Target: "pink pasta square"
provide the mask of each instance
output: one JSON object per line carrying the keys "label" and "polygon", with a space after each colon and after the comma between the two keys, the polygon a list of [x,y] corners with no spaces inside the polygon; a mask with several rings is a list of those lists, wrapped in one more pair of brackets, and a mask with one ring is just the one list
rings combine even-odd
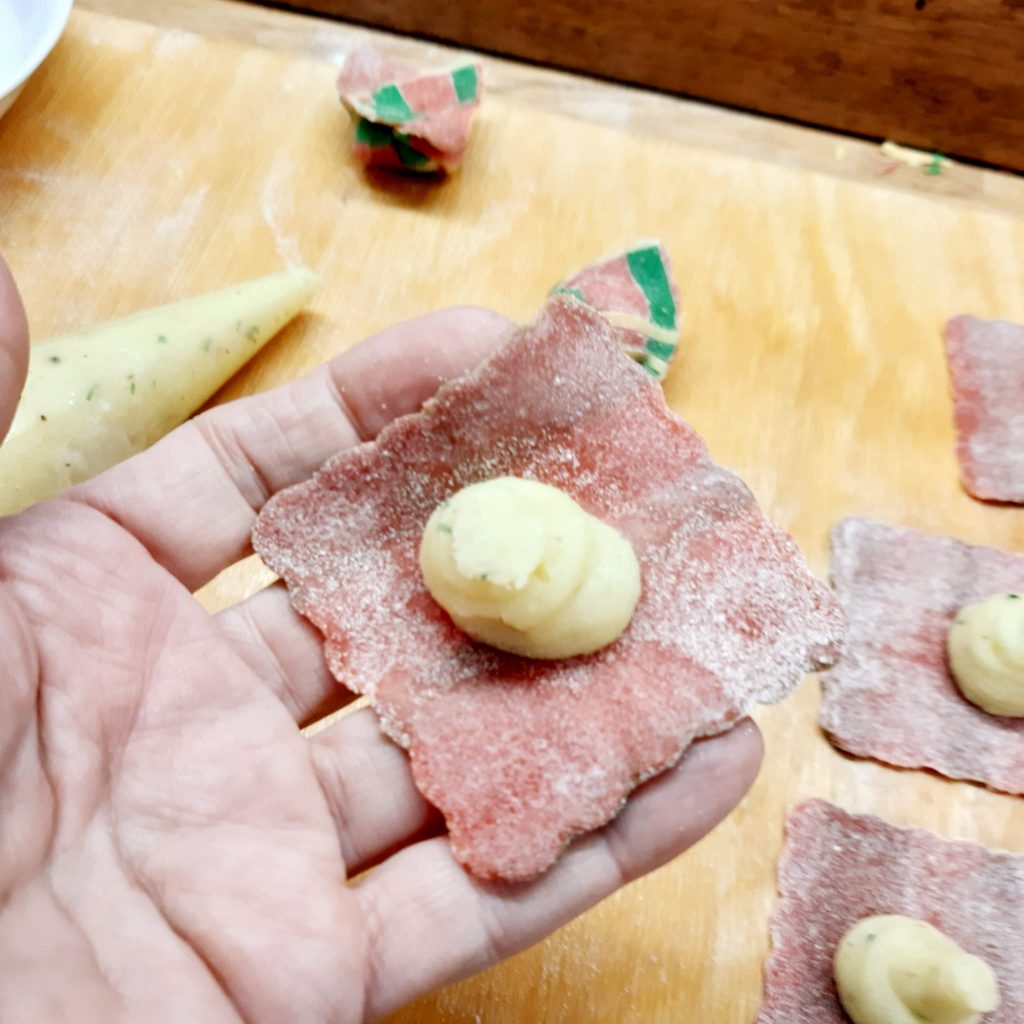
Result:
{"label": "pink pasta square", "polygon": [[980,846],[946,840],[922,830],[896,827],[877,817],[851,814],[819,799],[794,808],[787,820],[787,841],[779,871],[779,900],[771,924],[773,949],[765,965],[765,994],[757,1024],[849,1024],[833,984],[832,957],[844,933],[863,917],[892,913],[924,920],[954,940],[964,951],[984,959],[996,974],[1001,998],[999,1009],[985,1017],[985,1024],[1020,1024],[1024,1019],[1024,972],[1020,971],[1024,936],[1024,856],[988,850]]}
{"label": "pink pasta square", "polygon": [[949,627],[960,608],[995,593],[1024,591],[1024,556],[855,518],[842,521],[833,531],[831,573],[834,587],[848,618],[847,647],[842,661],[822,677],[824,692],[820,721],[833,742],[844,750],[899,766],[931,769],[951,778],[979,782],[1006,792],[1024,794],[1024,720],[988,715],[961,695],[948,667],[945,642]]}
{"label": "pink pasta square", "polygon": [[[842,616],[828,588],[810,575],[793,540],[766,519],[739,478],[714,464],[697,434],[668,410],[658,384],[622,352],[617,334],[595,311],[573,299],[559,297],[479,369],[443,387],[420,413],[398,420],[371,443],[332,458],[312,479],[272,498],[253,531],[256,550],[286,580],[294,606],[324,633],[329,666],[342,683],[370,697],[386,733],[409,750],[416,785],[445,815],[455,854],[473,873],[488,878],[525,879],[546,869],[573,835],[599,827],[615,815],[634,786],[676,762],[693,739],[725,731],[760,701],[779,701],[808,669],[832,662],[842,635]],[[453,624],[427,591],[418,566],[419,537],[432,510],[463,486],[504,474],[530,478],[561,488],[589,512],[619,529],[632,542],[640,564],[642,593],[631,624],[619,640],[596,654],[560,661],[529,661],[473,642]]]}
{"label": "pink pasta square", "polygon": [[955,402],[955,424],[957,436],[957,454],[961,464],[964,485],[971,494],[982,499],[1024,503],[1024,326],[1003,321],[961,316],[948,321],[945,330],[947,355]]}

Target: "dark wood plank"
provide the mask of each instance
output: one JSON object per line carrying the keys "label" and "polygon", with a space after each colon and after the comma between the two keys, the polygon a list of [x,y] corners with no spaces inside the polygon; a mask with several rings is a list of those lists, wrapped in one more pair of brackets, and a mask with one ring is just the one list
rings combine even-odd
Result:
{"label": "dark wood plank", "polygon": [[665,90],[854,133],[881,138],[1024,170],[1024,0],[667,0],[327,0],[291,0],[291,6]]}

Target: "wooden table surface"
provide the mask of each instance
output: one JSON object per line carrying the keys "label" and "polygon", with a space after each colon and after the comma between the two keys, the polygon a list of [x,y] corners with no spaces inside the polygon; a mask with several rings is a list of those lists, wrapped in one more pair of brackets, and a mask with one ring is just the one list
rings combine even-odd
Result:
{"label": "wooden table surface", "polygon": [[331,14],[396,32],[426,36],[530,61],[635,84],[869,137],[890,138],[1020,171],[1024,169],[1024,79],[1019,68],[1024,45],[1024,5],[1014,0],[904,0],[898,3],[875,0],[779,0],[770,4],[757,0],[662,0],[654,6],[647,0],[473,0],[472,4],[443,0],[286,0],[287,6]]}
{"label": "wooden table surface", "polygon": [[[0,126],[0,244],[23,288],[37,338],[303,261],[325,278],[310,310],[221,394],[223,400],[289,379],[392,321],[449,303],[480,303],[525,321],[560,275],[632,238],[660,234],[671,252],[685,301],[684,350],[666,385],[667,400],[705,435],[715,457],[741,472],[769,513],[794,533],[816,571],[825,571],[827,530],[842,515],[862,514],[1024,551],[1024,509],[981,505],[959,489],[940,327],[959,311],[1024,320],[1024,182],[964,166],[932,179],[903,167],[885,175],[886,159],[862,143],[491,61],[494,84],[461,174],[442,184],[367,177],[350,162],[330,61],[363,32],[209,0],[130,4],[125,0],[88,1],[138,18],[124,21],[79,9],[56,52]],[[813,795],[949,835],[1024,852],[1024,801],[918,772],[899,772],[837,754],[816,729],[819,685],[809,678],[792,700],[758,714],[769,748],[761,777],[736,814],[696,849],[500,968],[423,1000],[394,1018],[404,1024],[661,1024],[749,1024],[756,1012],[785,810]],[[240,599],[268,578],[252,559],[225,573],[200,595],[211,609]],[[418,45],[395,39],[393,50],[418,51]]]}

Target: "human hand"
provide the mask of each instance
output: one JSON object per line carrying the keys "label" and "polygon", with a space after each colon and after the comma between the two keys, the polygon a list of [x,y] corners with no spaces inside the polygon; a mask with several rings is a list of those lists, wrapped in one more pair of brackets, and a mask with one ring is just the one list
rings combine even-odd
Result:
{"label": "human hand", "polygon": [[[374,435],[394,416],[416,409],[442,379],[464,371],[502,341],[509,323],[482,310],[458,309],[429,315],[385,331],[291,385],[206,412],[140,455],[62,497],[0,521],[0,1016],[4,1024],[45,1021],[342,1024],[375,1020],[429,989],[482,969],[531,944],[624,884],[679,854],[717,824],[743,795],[760,765],[760,736],[748,721],[722,737],[695,744],[678,766],[641,787],[610,826],[574,842],[556,866],[533,883],[513,886],[480,883],[455,863],[437,813],[416,791],[405,754],[380,734],[371,710],[352,712],[308,739],[298,726],[344,698],[325,667],[318,633],[293,612],[279,583],[218,615],[207,614],[190,593],[246,553],[254,516],[270,494],[309,476],[328,455]],[[0,383],[0,424],[7,427],[23,374],[25,333],[14,293],[0,274]],[[376,865],[376,871],[353,883],[345,881]]]}

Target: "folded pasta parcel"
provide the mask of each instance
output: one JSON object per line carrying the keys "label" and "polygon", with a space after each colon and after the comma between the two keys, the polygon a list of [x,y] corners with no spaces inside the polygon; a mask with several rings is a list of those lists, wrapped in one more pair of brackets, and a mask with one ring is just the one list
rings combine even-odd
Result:
{"label": "folded pasta parcel", "polygon": [[712,461],[701,438],[668,409],[657,382],[621,350],[619,334],[597,312],[571,296],[555,296],[536,318],[475,371],[445,385],[421,411],[392,423],[376,440],[331,458],[312,479],[278,494],[267,504],[254,529],[255,548],[289,586],[292,603],[323,632],[330,669],[343,684],[370,697],[385,733],[408,750],[417,787],[444,813],[456,858],[478,877],[523,880],[545,871],[572,837],[599,827],[616,815],[634,786],[676,763],[693,740],[726,731],[757,703],[782,700],[806,671],[832,664],[842,643],[843,616],[829,589],[810,575],[793,540],[761,513],[745,484]]}
{"label": "folded pasta parcel", "polygon": [[676,353],[680,338],[680,297],[666,249],[659,241],[638,241],[627,249],[589,264],[558,284],[552,291],[557,294],[571,294],[600,312],[609,323],[620,330],[623,348],[657,380],[664,378]]}
{"label": "folded pasta parcel", "polygon": [[468,143],[473,120],[482,97],[482,69],[479,63],[470,61],[442,70],[420,71],[387,59],[370,46],[353,51],[345,58],[337,83],[340,98],[354,120],[354,154],[363,164],[419,173],[451,172],[459,166]]}

